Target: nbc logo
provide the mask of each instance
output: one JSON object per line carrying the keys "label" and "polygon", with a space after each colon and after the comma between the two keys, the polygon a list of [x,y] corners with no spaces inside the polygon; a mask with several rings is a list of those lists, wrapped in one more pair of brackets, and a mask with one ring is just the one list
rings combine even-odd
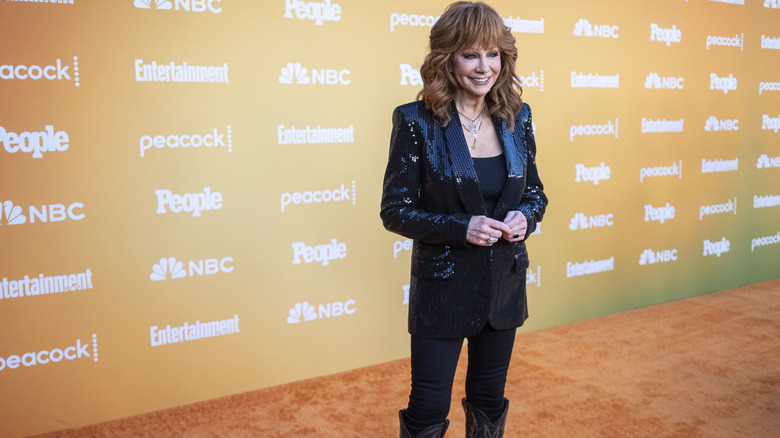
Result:
{"label": "nbc logo", "polygon": [[709,132],[718,131],[735,131],[739,130],[739,119],[731,119],[719,120],[714,116],[710,116],[705,123],[705,131]]}
{"label": "nbc logo", "polygon": [[595,228],[601,228],[614,225],[614,215],[611,213],[591,216],[587,216],[583,213],[577,213],[571,218],[570,222],[569,229],[573,231]]}
{"label": "nbc logo", "polygon": [[652,249],[645,249],[640,256],[639,261],[639,265],[643,266],[652,264],[669,262],[678,260],[677,255],[678,251],[677,249],[657,251],[653,251]]}
{"label": "nbc logo", "polygon": [[309,77],[309,71],[299,63],[293,63],[291,62],[281,69],[281,73],[278,79],[279,83],[284,84],[312,84],[335,85],[349,85],[351,82],[350,75],[350,71],[346,69],[339,70],[333,69],[312,69]]}
{"label": "nbc logo", "polygon": [[780,9],[780,0],[765,0],[763,5],[765,8],[776,9]]}
{"label": "nbc logo", "polygon": [[[77,210],[84,209],[84,204],[77,202],[67,206],[60,204],[55,204],[43,205],[39,207],[33,206],[28,206],[28,214],[30,219],[30,223],[41,222],[60,222],[68,219],[78,221],[84,219],[85,215]],[[2,202],[2,208],[0,211],[0,225],[14,225],[25,224],[28,217],[24,215],[22,207],[15,205],[9,200]]]}
{"label": "nbc logo", "polygon": [[164,280],[198,276],[211,275],[219,273],[229,273],[234,270],[233,263],[233,258],[228,256],[221,259],[211,258],[188,262],[188,270],[184,270],[184,262],[178,261],[175,257],[161,258],[157,263],[153,265],[149,280],[156,281],[160,281]]}
{"label": "nbc logo", "polygon": [[583,18],[578,21],[575,25],[573,32],[574,36],[589,37],[614,38],[619,38],[618,30],[619,31],[618,26],[591,24],[588,20]]}
{"label": "nbc logo", "polygon": [[646,77],[644,86],[648,89],[670,89],[679,90],[684,89],[684,77],[661,77],[657,72],[652,72]]}
{"label": "nbc logo", "polygon": [[289,315],[287,318],[287,323],[292,324],[299,323],[303,321],[311,321],[317,319],[316,311],[314,306],[312,306],[307,302],[300,303],[296,303],[293,308],[289,309]]}
{"label": "nbc logo", "polygon": [[780,168],[780,156],[776,157],[770,157],[766,154],[762,154],[758,159],[757,165],[757,169]]}
{"label": "nbc logo", "polygon": [[153,266],[150,278],[153,281],[159,281],[169,279],[181,278],[186,277],[187,273],[183,268],[183,264],[181,261],[177,261],[175,257],[171,257],[167,258],[161,258],[158,263]]}
{"label": "nbc logo", "polygon": [[338,301],[315,307],[306,301],[297,303],[290,309],[286,320],[288,324],[294,324],[302,322],[312,321],[318,319],[333,318],[347,315],[351,315],[356,312],[355,305],[355,300],[351,299],[343,302]]}
{"label": "nbc logo", "polygon": [[219,6],[222,0],[134,0],[134,7],[142,9],[170,10],[194,12],[205,12],[218,13],[222,12],[222,8]]}
{"label": "nbc logo", "polygon": [[5,201],[2,205],[2,210],[0,210],[0,224],[11,225],[24,224],[27,220],[25,215],[22,214],[22,210],[20,206],[15,206],[12,201]]}

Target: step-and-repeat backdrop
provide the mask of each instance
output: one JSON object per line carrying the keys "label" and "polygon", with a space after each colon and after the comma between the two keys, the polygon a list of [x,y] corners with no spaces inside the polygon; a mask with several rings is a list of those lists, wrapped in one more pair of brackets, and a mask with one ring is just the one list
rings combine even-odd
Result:
{"label": "step-and-repeat backdrop", "polygon": [[[0,7],[0,374],[0,436],[26,435],[89,424],[398,359],[407,355],[406,308],[411,242],[383,230],[377,213],[394,106],[415,99],[429,31],[448,1],[267,0],[1,0]],[[777,0],[535,1],[495,0],[493,4],[517,38],[524,99],[533,107],[540,169],[551,203],[540,231],[529,240],[530,330],[780,277],[780,4]]]}

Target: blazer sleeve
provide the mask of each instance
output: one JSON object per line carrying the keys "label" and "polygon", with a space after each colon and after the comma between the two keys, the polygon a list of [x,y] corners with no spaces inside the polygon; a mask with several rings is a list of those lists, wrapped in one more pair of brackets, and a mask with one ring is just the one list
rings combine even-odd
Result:
{"label": "blazer sleeve", "polygon": [[526,183],[520,204],[516,209],[525,215],[528,225],[526,233],[526,238],[536,230],[538,223],[542,221],[548,202],[547,196],[545,195],[543,184],[540,178],[536,163],[536,147],[532,124],[532,114],[530,108],[526,103],[527,113],[527,117],[523,120],[516,120],[516,130],[520,125],[523,128],[527,147],[527,158]]}
{"label": "blazer sleeve", "polygon": [[426,243],[467,246],[466,234],[471,215],[464,213],[454,213],[426,211],[420,207],[422,169],[427,160],[426,151],[426,141],[421,124],[426,123],[418,118],[407,117],[400,108],[396,108],[392,116],[393,126],[391,137],[388,162],[384,178],[380,215],[386,230]]}

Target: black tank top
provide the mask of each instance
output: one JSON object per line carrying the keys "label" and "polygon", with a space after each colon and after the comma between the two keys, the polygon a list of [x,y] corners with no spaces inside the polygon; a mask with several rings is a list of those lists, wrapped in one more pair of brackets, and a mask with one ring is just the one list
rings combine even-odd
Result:
{"label": "black tank top", "polygon": [[[483,198],[486,204],[488,216],[492,217],[499,198],[502,192],[507,179],[507,173],[504,153],[498,156],[483,158],[472,158],[479,182]],[[503,220],[503,218],[495,218],[493,219]]]}

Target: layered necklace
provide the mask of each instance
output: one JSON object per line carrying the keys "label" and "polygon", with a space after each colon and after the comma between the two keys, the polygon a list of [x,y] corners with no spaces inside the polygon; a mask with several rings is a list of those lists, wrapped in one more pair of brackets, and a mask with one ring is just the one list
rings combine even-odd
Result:
{"label": "layered necklace", "polygon": [[[483,117],[485,113],[486,109],[486,104],[483,104],[482,108],[479,114],[475,119],[471,119],[458,109],[458,113],[470,123],[467,127],[461,120],[461,125],[467,132],[472,133],[473,137],[473,142],[471,146],[472,150],[476,150],[476,145],[478,133],[482,126],[483,122]],[[479,123],[477,126],[477,121]]]}

